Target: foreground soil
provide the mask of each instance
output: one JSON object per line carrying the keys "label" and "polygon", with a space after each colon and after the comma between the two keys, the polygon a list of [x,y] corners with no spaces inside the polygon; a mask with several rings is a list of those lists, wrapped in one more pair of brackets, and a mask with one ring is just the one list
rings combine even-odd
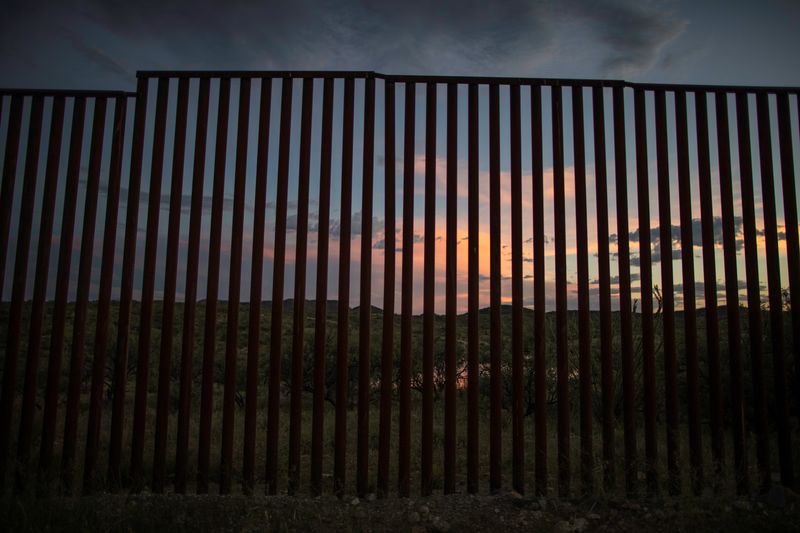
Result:
{"label": "foreground soil", "polygon": [[437,495],[426,498],[404,498],[390,497],[385,499],[324,496],[318,498],[279,496],[270,497],[153,495],[146,493],[135,495],[103,494],[79,498],[26,499],[8,498],[0,499],[0,528],[4,531],[243,531],[408,531],[416,533],[438,531],[556,531],[560,532],[613,531],[800,531],[800,498],[793,492],[774,489],[769,495],[747,499],[712,497],[637,501],[588,499],[564,501],[508,493],[497,495]]}

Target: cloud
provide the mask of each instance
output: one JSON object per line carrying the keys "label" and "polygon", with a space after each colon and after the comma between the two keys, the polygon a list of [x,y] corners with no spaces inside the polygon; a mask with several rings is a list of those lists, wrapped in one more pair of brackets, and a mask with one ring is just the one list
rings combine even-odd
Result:
{"label": "cloud", "polygon": [[[656,63],[662,48],[682,33],[687,23],[666,8],[670,3],[629,0],[505,1],[444,0],[433,5],[424,0],[409,0],[401,5],[383,0],[375,2],[304,0],[270,2],[193,0],[123,2],[99,0],[79,0],[68,5],[52,0],[36,3],[11,2],[0,28],[5,51],[21,49],[25,54],[7,53],[0,61],[0,71],[9,79],[18,79],[20,71],[35,76],[33,65],[58,62],[59,85],[131,82],[135,69],[200,69],[373,70],[401,73],[512,75],[548,71],[544,75],[575,74],[570,70],[584,67],[596,76],[640,74]],[[563,66],[564,54],[571,54],[573,67]],[[33,47],[28,40],[31,33],[38,35]]]}
{"label": "cloud", "polygon": [[[744,235],[743,218],[735,215],[734,220],[735,248],[738,252],[744,249]],[[702,247],[703,243],[702,234],[702,220],[695,217],[692,221],[692,242],[694,247]],[[660,247],[660,226],[650,228],[650,238],[653,251],[653,261],[659,261],[657,254]],[[724,245],[722,218],[718,216],[713,218],[714,245]],[[672,224],[670,230],[674,255],[676,246],[680,248],[681,238],[681,226]],[[778,241],[787,239],[784,225],[778,224],[776,228]],[[640,228],[629,233],[629,242],[636,243],[640,242]],[[615,232],[609,235],[609,243],[618,244],[618,236]],[[766,231],[762,228],[756,228],[757,237],[764,237]],[[678,257],[681,250],[677,249]]]}
{"label": "cloud", "polygon": [[64,37],[74,48],[78,52],[90,62],[101,69],[130,82],[135,81],[135,75],[132,70],[121,64],[102,49],[88,43],[86,39],[82,36],[68,28],[61,27]]}
{"label": "cloud", "polygon": [[608,75],[625,77],[648,69],[655,63],[662,48],[682,33],[687,27],[687,21],[676,16],[657,2],[644,2],[613,0],[594,1],[590,0],[573,0],[562,3],[568,16],[584,21],[590,32],[594,33],[607,50],[601,65]]}

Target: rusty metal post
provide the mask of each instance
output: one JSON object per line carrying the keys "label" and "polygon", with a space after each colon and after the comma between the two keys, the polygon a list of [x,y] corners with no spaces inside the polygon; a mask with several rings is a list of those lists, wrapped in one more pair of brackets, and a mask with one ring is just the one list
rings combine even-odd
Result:
{"label": "rusty metal post", "polygon": [[338,495],[342,495],[345,489],[347,432],[347,419],[349,388],[348,366],[349,362],[350,265],[351,249],[351,226],[353,147],[354,83],[353,79],[345,79],[344,84],[344,99],[342,145],[341,195],[339,245],[339,261],[336,370],[336,395],[334,469],[334,492]]}
{"label": "rusty metal post", "polygon": [[646,483],[648,495],[655,495],[659,492],[658,479],[658,464],[656,382],[653,307],[653,293],[650,209],[650,193],[647,148],[647,137],[645,99],[645,92],[637,88],[634,92],[634,101],[636,152],[637,189],[639,232],[639,254],[641,285],[641,324],[644,394],[645,462]]}
{"label": "rusty metal post", "polygon": [[55,300],[51,330],[51,338],[43,415],[39,467],[39,493],[45,493],[51,476],[50,472],[55,436],[65,331],[66,311],[69,286],[75,217],[85,121],[85,97],[75,98],[73,109],[69,151],[61,228]]}
{"label": "rusty metal post", "polygon": [[587,204],[584,123],[583,86],[572,86],[573,147],[574,161],[577,263],[578,289],[578,326],[579,360],[581,468],[582,490],[584,494],[593,494],[594,487],[593,423],[591,353],[592,348],[589,294]]}
{"label": "rusty metal post", "polygon": [[628,184],[625,139],[625,112],[623,87],[615,86],[613,92],[614,152],[616,187],[617,243],[618,252],[620,319],[620,338],[623,390],[623,405],[626,493],[634,496],[637,486],[637,458],[635,412],[635,399],[632,327],[631,290],[628,202],[627,188]]}
{"label": "rusty metal post", "polygon": [[707,92],[695,92],[695,101],[699,179],[700,183],[701,223],[703,250],[703,267],[706,333],[707,345],[712,459],[714,485],[718,490],[722,472],[723,452],[723,429],[721,387],[717,298],[716,267],[714,243],[714,224],[712,202],[707,102]]}
{"label": "rusty metal post", "polygon": [[[140,197],[144,136],[149,79],[145,77],[138,77],[128,186],[128,197],[126,201],[126,213],[124,247],[117,333],[116,358],[114,364],[113,393],[108,477],[111,487],[117,489],[121,482],[121,466],[122,442],[125,423],[125,409],[128,372],[128,359],[130,335],[131,306],[138,234],[138,217]],[[67,256],[66,275],[68,279],[69,260]],[[62,277],[59,266],[59,283]]]}
{"label": "rusty metal post", "polygon": [[758,491],[766,491],[770,487],[771,479],[767,417],[763,372],[763,348],[760,285],[758,266],[758,254],[753,185],[753,175],[751,149],[749,105],[747,93],[737,93],[736,98],[738,140],[745,256],[745,264],[747,285],[748,329],[750,345],[751,370],[753,397],[753,418],[756,437],[756,455],[759,473]]}
{"label": "rusty metal post", "polygon": [[297,234],[295,250],[295,280],[293,310],[291,366],[290,419],[289,431],[288,491],[291,496],[296,492],[299,484],[300,452],[302,413],[303,370],[305,322],[305,296],[308,225],[309,185],[311,140],[311,123],[313,107],[313,78],[303,79],[300,142],[300,150],[298,164],[298,187]]}
{"label": "rusty metal post", "polygon": [[547,466],[547,413],[545,321],[545,263],[543,153],[543,144],[541,87],[534,84],[531,88],[531,140],[532,162],[534,278],[534,368],[535,410],[534,414],[535,434],[535,487],[537,495],[546,495],[548,481]]}
{"label": "rusty metal post", "polygon": [[199,241],[202,213],[209,102],[210,83],[208,79],[200,79],[198,89],[193,172],[187,255],[186,278],[184,301],[183,326],[181,344],[180,384],[179,389],[175,470],[175,492],[181,494],[186,493],[186,485],[191,407],[191,388],[193,380],[193,364],[195,345],[195,326],[199,253]]}
{"label": "rusty metal post", "polygon": [[683,295],[683,308],[686,365],[687,371],[689,443],[692,489],[696,496],[702,491],[703,473],[699,407],[699,369],[697,339],[695,280],[694,265],[694,241],[692,225],[692,205],[689,168],[686,93],[682,91],[675,91],[676,138],[677,142],[679,199],[680,213],[680,230]]}
{"label": "rusty metal post", "polygon": [[423,298],[424,299],[422,353],[422,416],[421,439],[421,496],[431,495],[432,487],[433,405],[434,335],[435,244],[436,240],[435,230],[436,170],[436,83],[427,83],[426,88],[426,125],[425,148],[425,184],[424,255]]}
{"label": "rusty metal post", "polygon": [[387,80],[384,85],[385,98],[384,103],[384,157],[385,197],[384,252],[384,281],[381,364],[379,440],[377,491],[379,497],[385,497],[389,491],[389,466],[390,456],[392,396],[394,387],[393,372],[394,360],[395,276],[395,195],[396,188],[395,177],[395,83]]}
{"label": "rusty metal post", "polygon": [[739,313],[739,285],[736,255],[737,250],[735,221],[734,217],[728,108],[728,93],[715,93],[717,138],[723,239],[726,304],[725,312],[727,316],[729,363],[730,367],[732,426],[736,488],[738,495],[748,494],[749,488],[748,460],[745,443],[746,434],[745,425],[743,382],[741,329]]}
{"label": "rusty metal post", "polygon": [[23,489],[30,474],[29,465],[30,450],[37,389],[39,361],[41,352],[42,336],[50,254],[53,234],[52,230],[55,207],[55,200],[58,184],[64,117],[65,99],[62,95],[53,99],[41,215],[37,255],[34,291],[31,311],[28,347],[20,419],[19,434],[17,442],[17,487]]}
{"label": "rusty metal post", "polygon": [[[128,103],[126,97],[117,97],[114,111],[110,167],[107,194],[105,228],[103,236],[102,264],[100,277],[94,353],[84,467],[83,493],[89,493],[95,488],[94,469],[97,464],[106,374],[111,298],[118,217],[120,185],[125,136],[125,125]],[[48,250],[51,244],[47,242]]]}
{"label": "rusty metal post", "polygon": [[239,83],[239,104],[237,124],[237,136],[233,200],[233,205],[227,311],[222,431],[220,469],[220,494],[226,494],[230,492],[233,458],[233,442],[235,423],[236,365],[238,356],[239,312],[242,260],[242,237],[245,203],[244,203],[250,112],[250,94],[251,82],[250,78],[240,78]]}
{"label": "rusty metal post", "polygon": [[320,179],[317,262],[314,359],[312,432],[311,443],[311,491],[315,496],[322,493],[322,470],[324,413],[327,346],[326,338],[329,240],[330,220],[331,158],[334,79],[325,77],[323,91],[323,108],[320,163]]}
{"label": "rusty metal post", "polygon": [[189,79],[182,77],[179,81],[174,136],[172,149],[173,153],[171,174],[165,279],[162,307],[162,320],[158,380],[156,423],[155,428],[152,488],[155,493],[163,493],[165,471],[170,392],[175,301],[180,225],[185,146],[188,105]]}
{"label": "rusty metal post", "polygon": [[467,492],[477,493],[479,485],[479,385],[480,381],[479,368],[479,330],[480,326],[479,313],[479,224],[479,175],[478,160],[479,156],[478,139],[479,130],[478,113],[478,85],[470,84],[468,90],[468,244],[468,321],[467,358],[468,372],[467,395]]}
{"label": "rusty metal post", "polygon": [[89,159],[89,164],[82,230],[80,259],[74,317],[72,327],[72,346],[70,366],[61,463],[61,482],[67,493],[71,493],[74,480],[74,461],[76,446],[85,345],[92,263],[95,238],[95,228],[106,116],[106,98],[95,99]]}
{"label": "rusty metal post", "polygon": [[599,291],[600,339],[601,367],[601,381],[603,432],[603,460],[604,488],[610,492],[615,486],[615,444],[614,433],[615,419],[614,415],[611,318],[608,209],[605,127],[604,94],[603,87],[593,87],[593,122],[597,216],[598,268]]}
{"label": "rusty metal post", "polygon": [[671,185],[669,175],[666,105],[666,96],[664,90],[657,90],[655,94],[655,105],[659,222],[659,251],[661,268],[663,308],[662,313],[662,337],[665,371],[667,464],[668,468],[668,491],[673,495],[680,493],[679,440],[677,387],[677,364],[675,348],[674,301],[672,255],[672,230],[670,200]]}
{"label": "rusty metal post", "polygon": [[200,414],[197,477],[196,490],[198,494],[208,493],[212,418],[213,408],[213,383],[217,338],[216,334],[222,218],[228,135],[228,126],[230,99],[230,78],[222,78],[219,82],[217,128],[215,142],[214,171],[210,227],[208,269],[204,324]]}
{"label": "rusty metal post", "polygon": [[415,148],[414,144],[415,130],[416,89],[414,83],[405,83],[404,120],[403,227],[402,261],[401,340],[399,403],[398,489],[400,497],[408,497],[410,488],[410,392],[413,286],[414,205],[414,162]]}
{"label": "rusty metal post", "polygon": [[369,416],[371,377],[370,344],[372,252],[373,177],[374,171],[374,141],[375,81],[373,77],[367,77],[365,81],[363,160],[362,187],[360,282],[359,333],[358,415],[357,424],[358,428],[357,447],[357,493],[363,497],[368,489],[369,451]]}
{"label": "rusty metal post", "polygon": [[[798,236],[798,224],[797,201],[792,142],[789,95],[784,92],[777,95],[778,125],[782,186],[786,234],[786,239],[792,327],[792,352],[794,357],[796,374],[796,383],[800,383],[800,298],[796,295],[800,294],[800,240]],[[795,388],[797,405],[800,409],[800,385]]]}
{"label": "rusty metal post", "polygon": [[781,276],[778,249],[777,222],[773,166],[772,144],[770,124],[769,94],[761,92],[756,96],[760,160],[760,171],[762,187],[762,205],[764,216],[769,307],[772,365],[774,378],[775,410],[775,423],[777,430],[777,441],[781,482],[785,486],[793,486],[794,477],[788,409],[786,397],[786,370],[783,334],[783,314]]}
{"label": "rusty metal post", "polygon": [[283,78],[282,83],[278,172],[275,233],[271,326],[270,331],[268,407],[267,420],[266,485],[266,494],[273,495],[277,493],[277,473],[280,401],[281,368],[283,356],[282,345],[283,329],[283,312],[285,261],[285,244],[286,238],[289,155],[291,140],[292,104],[293,82],[292,78]]}
{"label": "rusty metal post", "polygon": [[558,457],[558,495],[563,498],[569,496],[571,483],[570,438],[569,357],[567,311],[566,246],[564,162],[564,153],[562,91],[561,86],[554,86],[551,93],[552,119],[553,153],[554,219],[555,243],[556,352],[557,374],[557,418],[558,422],[557,435]]}
{"label": "rusty metal post", "polygon": [[499,120],[499,85],[493,83],[489,88],[489,158],[490,204],[489,208],[490,228],[490,428],[490,474],[489,487],[491,492],[501,489],[502,479],[502,367],[502,340],[500,306],[501,302],[501,289],[500,196],[500,143]]}
{"label": "rusty metal post", "polygon": [[[5,485],[5,476],[9,450],[13,410],[16,394],[16,385],[17,363],[21,340],[22,314],[26,288],[33,210],[37,183],[39,151],[40,150],[44,100],[43,96],[34,96],[31,103],[21,202],[19,217],[12,290],[4,361],[2,394],[0,398],[0,494]],[[11,175],[9,179],[14,180],[16,176]],[[5,176],[4,183],[10,176]]]}
{"label": "rusty metal post", "polygon": [[456,325],[456,308],[457,234],[457,189],[458,185],[457,164],[458,118],[457,120],[458,86],[454,84],[447,84],[447,171],[446,214],[447,218],[446,243],[447,256],[446,263],[446,321],[445,344],[445,417],[444,468],[444,494],[455,492],[456,448],[456,344],[457,340]]}
{"label": "rusty metal post", "polygon": [[251,267],[247,355],[243,457],[243,490],[247,495],[252,494],[255,481],[255,454],[258,400],[258,373],[260,350],[260,338],[264,244],[264,238],[269,140],[269,132],[272,90],[272,78],[261,78],[258,125],[255,196],[254,201],[254,220]]}
{"label": "rusty metal post", "polygon": [[159,78],[158,82],[149,187],[149,195],[143,273],[143,280],[138,345],[138,353],[134,405],[130,473],[133,490],[140,490],[144,484],[143,454],[146,424],[150,350],[153,314],[159,220],[161,208],[161,190],[167,105],[169,86],[169,78]]}
{"label": "rusty metal post", "polygon": [[[522,323],[523,307],[522,258],[521,145],[520,85],[510,85],[510,145],[511,167],[511,216],[512,288],[512,337],[511,341],[512,363],[512,449],[513,481],[514,490],[521,494],[524,493],[525,478],[523,410],[522,402],[523,356],[523,330]],[[455,248],[449,256],[455,257]]]}

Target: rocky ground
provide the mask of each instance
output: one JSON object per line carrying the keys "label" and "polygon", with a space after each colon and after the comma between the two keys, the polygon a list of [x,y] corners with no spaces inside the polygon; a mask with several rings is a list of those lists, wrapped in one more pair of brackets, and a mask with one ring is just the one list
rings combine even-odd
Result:
{"label": "rocky ground", "polygon": [[447,532],[452,531],[554,531],[558,532],[623,531],[800,531],[800,496],[777,487],[771,493],[757,498],[733,499],[717,496],[686,499],[659,499],[638,501],[587,499],[569,501],[523,496],[512,492],[496,495],[437,495],[426,498],[366,498],[322,496],[317,498],[280,496],[273,497],[152,495],[148,493],[134,495],[102,494],[81,498],[21,499],[7,498],[0,500],[0,529],[7,531],[373,531]]}

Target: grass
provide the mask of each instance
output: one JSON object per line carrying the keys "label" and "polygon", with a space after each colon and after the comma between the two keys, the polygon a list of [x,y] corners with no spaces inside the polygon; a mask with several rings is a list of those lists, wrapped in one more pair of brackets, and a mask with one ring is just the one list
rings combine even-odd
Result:
{"label": "grass", "polygon": [[[597,495],[621,496],[624,484],[621,377],[617,334],[614,340],[614,365],[617,403],[615,424],[617,489],[605,495],[602,487],[598,315],[592,312],[593,350],[595,486]],[[225,342],[227,305],[220,301],[217,313],[210,474],[213,492],[219,472]],[[268,303],[261,306],[258,407],[256,446],[256,482],[263,487],[266,446],[266,404],[271,310]],[[725,465],[720,476],[712,476],[708,413],[704,315],[700,311],[698,323],[700,353],[703,444],[707,478],[714,478],[723,492],[732,493],[732,440],[727,428],[725,436]],[[196,475],[201,363],[205,306],[200,302],[196,317],[188,468],[189,492]],[[149,477],[152,467],[158,363],[162,321],[161,302],[156,302],[152,331],[147,400],[145,469]],[[76,488],[80,489],[82,475],[97,306],[90,304],[88,312],[86,358],[83,374],[75,474]],[[548,407],[548,468],[551,494],[555,494],[557,474],[554,314],[548,314],[546,324],[549,397],[553,401]],[[167,464],[168,487],[174,475],[182,306],[177,303],[173,333]],[[134,302],[128,362],[125,433],[123,440],[123,473],[128,470],[139,325],[139,304]],[[101,445],[97,476],[101,487],[106,469],[111,406],[110,391],[115,356],[117,305],[111,307],[106,393],[100,437]],[[686,370],[684,362],[682,320],[678,317],[675,323],[679,365],[680,438],[683,491],[688,494],[688,435],[686,427]],[[579,430],[577,376],[570,378],[571,416],[571,482],[573,495],[580,492]],[[465,491],[466,469],[466,393],[457,392],[457,491]],[[443,487],[443,400],[438,396],[434,406],[433,463],[433,487],[436,492]],[[480,435],[481,493],[488,493],[489,433],[487,376],[481,390]],[[67,311],[67,325],[54,465],[59,465],[74,310],[70,304]],[[638,346],[639,321],[634,319],[637,405],[637,468],[643,480],[644,439],[643,431],[641,357]],[[411,478],[412,493],[418,492],[421,418],[419,392],[412,391]],[[301,492],[307,492],[310,468],[311,396],[307,392],[303,398],[301,452]],[[663,489],[666,478],[663,372],[663,353],[656,353],[660,475]],[[323,490],[332,493],[334,406],[325,402]],[[278,458],[279,490],[285,490],[287,475],[289,408],[285,385],[281,408]],[[39,370],[32,457],[37,458],[50,330],[44,332]],[[240,305],[236,389],[244,395],[247,345],[248,304]],[[378,389],[371,393],[369,478],[373,492],[377,468],[378,426]],[[358,350],[358,310],[352,310],[349,324],[350,400],[355,402]],[[235,491],[239,489],[241,477],[244,408],[238,405],[235,412],[233,470]],[[348,407],[347,490],[354,491],[355,473],[356,410],[352,404]],[[534,480],[533,415],[524,417],[526,488],[532,493]],[[306,381],[310,384],[315,319],[313,302],[306,304],[304,356]],[[510,409],[503,409],[503,485],[510,488],[512,472]],[[382,312],[373,308],[371,326],[372,377],[379,378]],[[283,382],[288,385],[291,353],[292,302],[285,303],[283,327]],[[397,487],[397,457],[398,405],[395,397],[392,406],[390,488]],[[335,303],[328,306],[327,331],[328,369],[334,369],[336,336]],[[523,340],[526,376],[531,370],[533,338],[531,311],[525,310]],[[19,424],[19,408],[28,336],[23,335],[19,368],[17,401],[12,428],[12,442]],[[725,316],[720,320],[722,373],[724,390],[729,391]],[[413,319],[414,372],[420,371],[421,320],[418,316]],[[503,307],[503,362],[510,362],[510,313]],[[577,368],[577,339],[575,314],[570,312],[570,368]],[[457,358],[464,360],[466,348],[466,314],[458,318]],[[436,316],[436,361],[440,367],[444,349],[444,319]],[[488,316],[481,314],[481,360],[488,360]],[[399,352],[400,317],[395,317],[395,379]],[[753,435],[748,437],[752,481],[756,479]],[[771,384],[769,344],[765,341],[765,375]],[[0,329],[6,329],[8,305],[0,305]],[[747,406],[752,395],[748,371],[745,377]],[[53,305],[48,303],[44,323],[49,329]],[[30,307],[24,306],[23,332],[27,331]],[[773,441],[771,448],[773,470],[777,470],[777,451]],[[745,367],[749,369],[746,336],[743,341]],[[800,446],[794,446],[795,464],[800,464]],[[797,417],[791,418],[793,436],[797,434]],[[770,408],[774,408],[771,387],[767,388]],[[615,335],[619,330],[617,313],[613,318]],[[657,347],[660,339],[660,322],[657,318]],[[747,321],[742,319],[743,335],[747,335]],[[793,368],[791,355],[786,368]]]}

